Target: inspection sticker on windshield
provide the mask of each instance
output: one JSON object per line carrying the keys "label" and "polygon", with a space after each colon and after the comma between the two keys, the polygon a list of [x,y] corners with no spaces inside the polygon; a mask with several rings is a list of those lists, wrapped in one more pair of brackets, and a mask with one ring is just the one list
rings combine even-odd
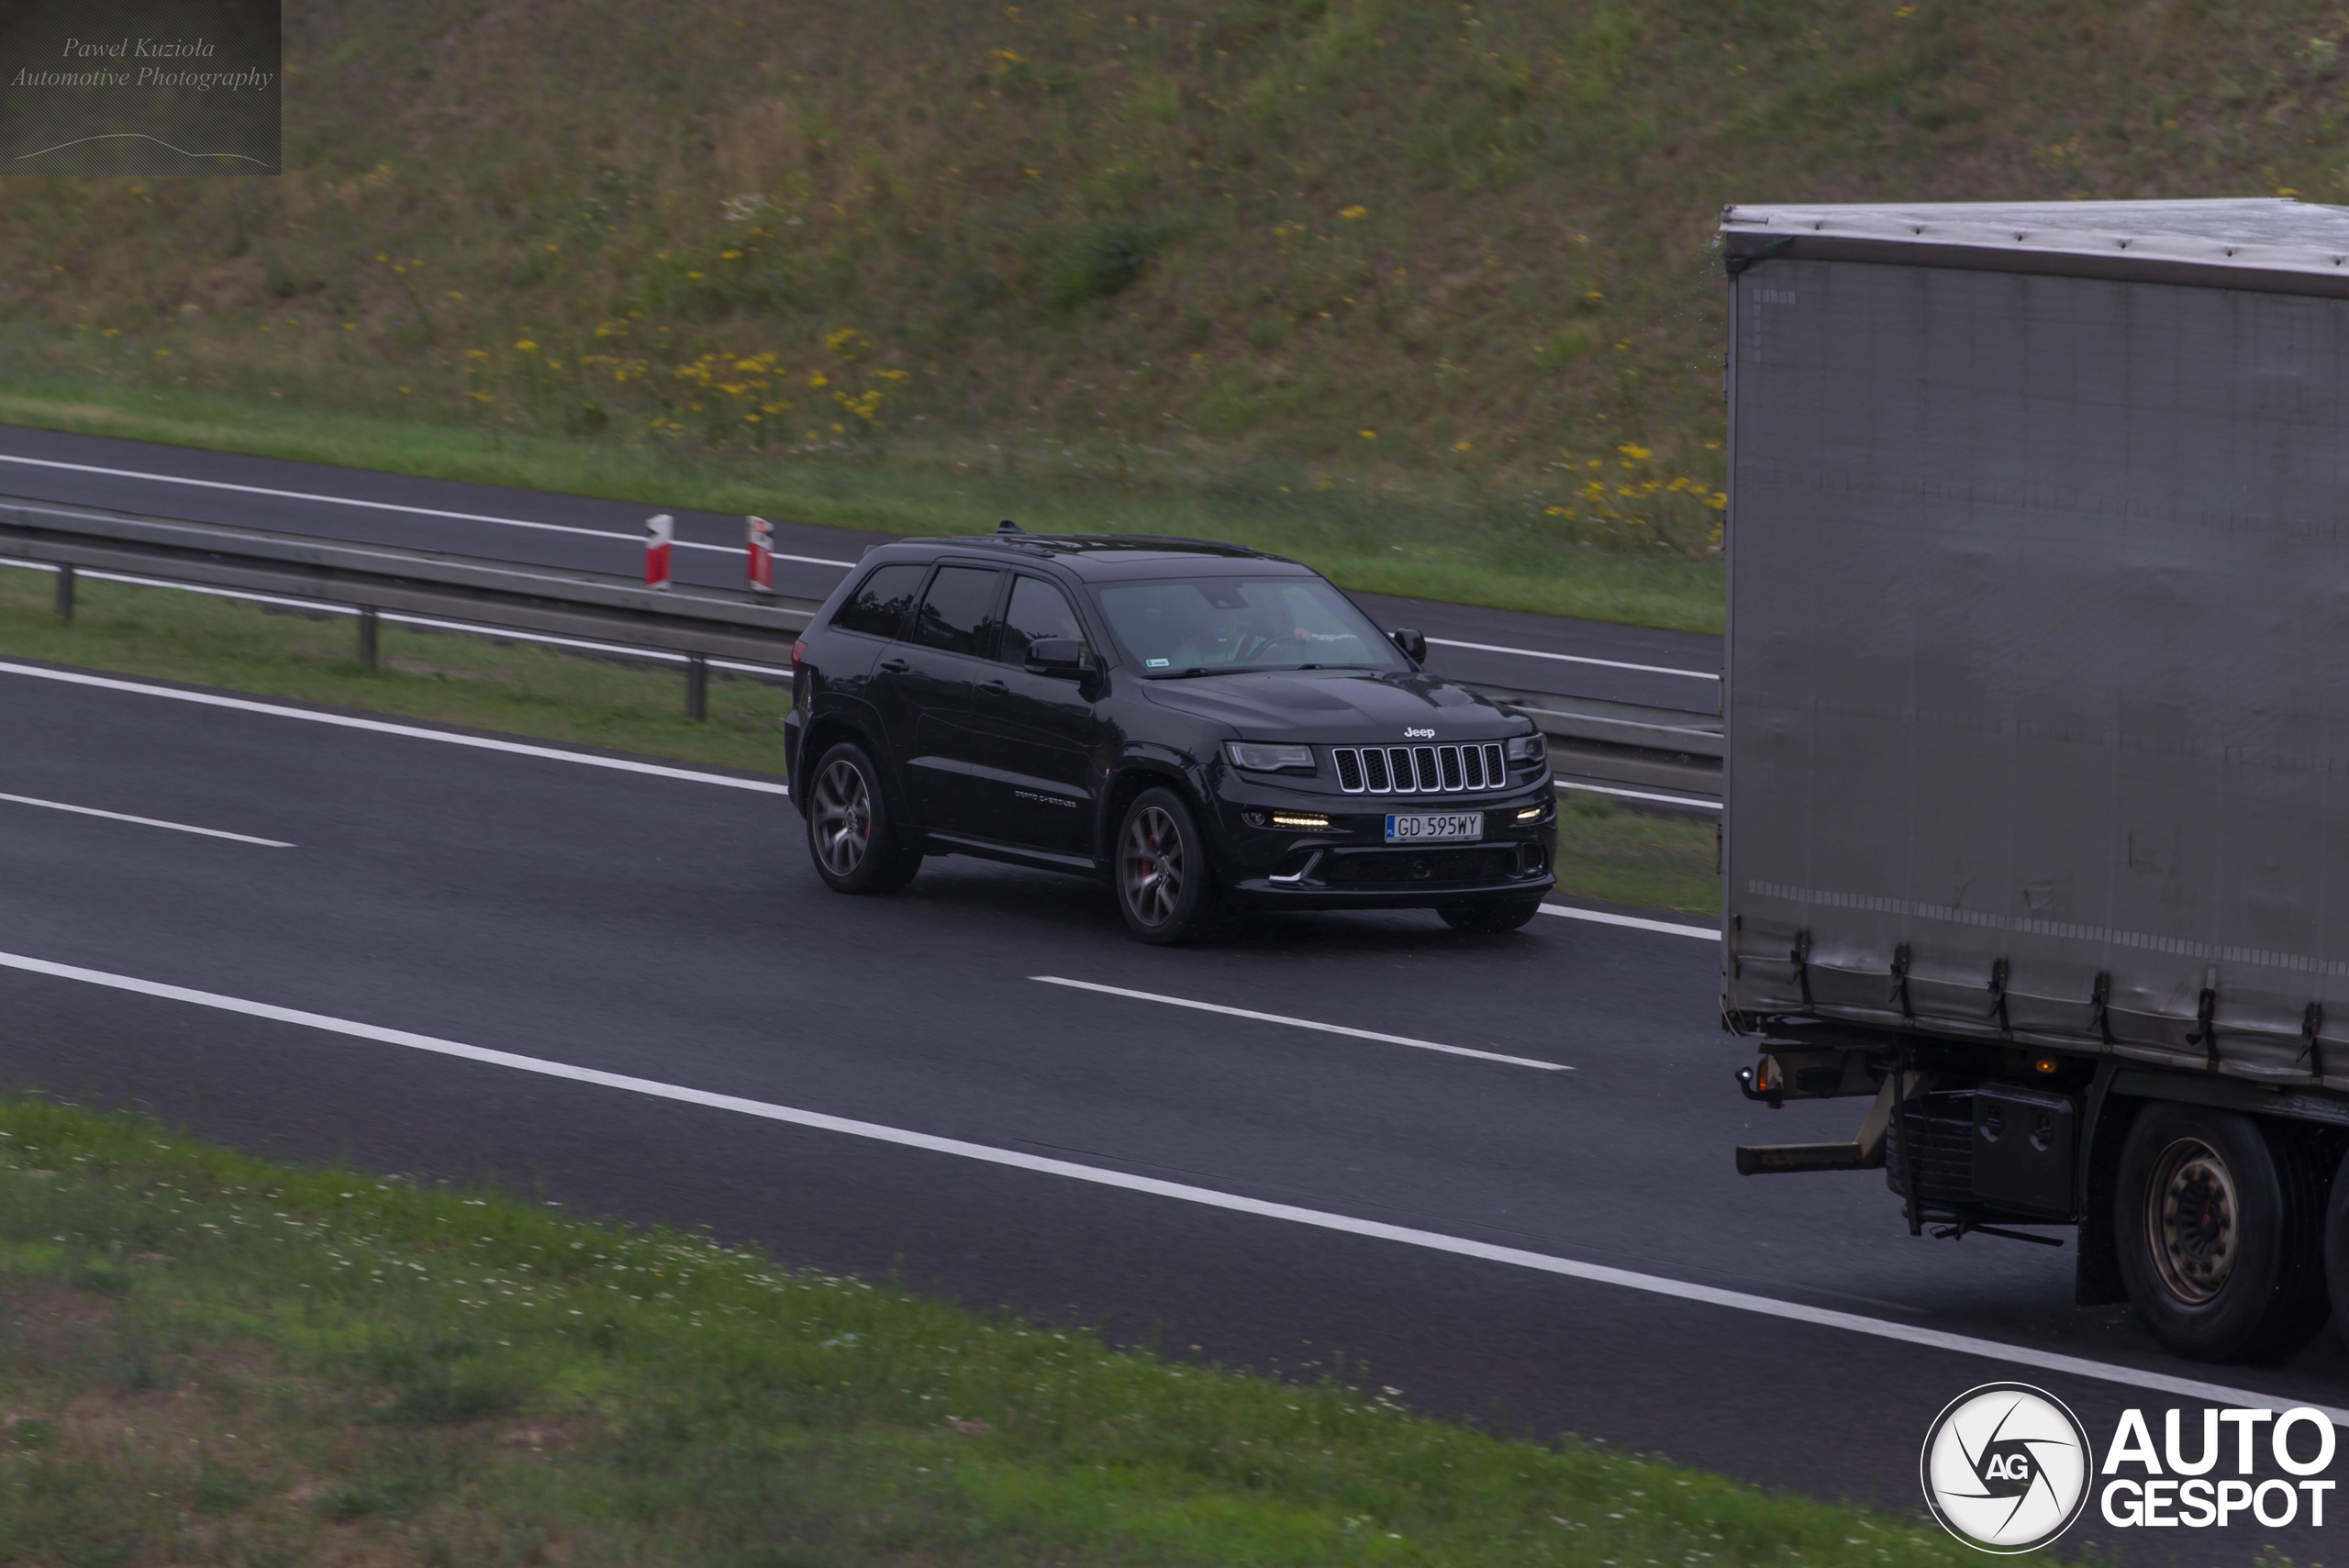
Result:
{"label": "inspection sticker on windshield", "polygon": [[1483,814],[1479,812],[1443,814],[1388,814],[1385,820],[1385,840],[1389,843],[1417,843],[1478,840],[1482,837]]}

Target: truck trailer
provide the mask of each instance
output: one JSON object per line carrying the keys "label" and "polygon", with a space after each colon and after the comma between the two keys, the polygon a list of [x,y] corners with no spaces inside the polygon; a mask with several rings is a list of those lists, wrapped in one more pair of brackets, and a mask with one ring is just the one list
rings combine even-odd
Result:
{"label": "truck trailer", "polygon": [[1722,1018],[1753,1051],[1740,1087],[1766,1105],[1839,1096],[1869,1102],[1852,1140],[1739,1148],[1745,1174],[1881,1169],[1912,1233],[2061,1241],[2047,1227],[2075,1227],[2078,1302],[2130,1304],[2162,1344],[2200,1361],[2277,1358],[2307,1343],[2349,1288],[2349,209],[2277,200],[1726,207],[1719,230],[1730,302]]}

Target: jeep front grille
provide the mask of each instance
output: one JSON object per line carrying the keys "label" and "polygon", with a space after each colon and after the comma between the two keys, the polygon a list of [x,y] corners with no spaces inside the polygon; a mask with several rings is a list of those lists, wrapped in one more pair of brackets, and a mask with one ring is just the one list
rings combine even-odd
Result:
{"label": "jeep front grille", "polygon": [[1484,791],[1505,787],[1508,779],[1501,743],[1380,748],[1333,747],[1334,766],[1342,793],[1428,794]]}

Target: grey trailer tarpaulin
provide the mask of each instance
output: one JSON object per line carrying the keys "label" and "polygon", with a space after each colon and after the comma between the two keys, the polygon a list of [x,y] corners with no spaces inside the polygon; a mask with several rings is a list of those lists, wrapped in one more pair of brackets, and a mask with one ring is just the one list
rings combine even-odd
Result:
{"label": "grey trailer tarpaulin", "polygon": [[2274,201],[1727,209],[1721,230],[1731,282],[1725,1001],[1741,1023],[1803,1016],[2046,1044],[2285,1082],[2349,1084],[2349,210]]}

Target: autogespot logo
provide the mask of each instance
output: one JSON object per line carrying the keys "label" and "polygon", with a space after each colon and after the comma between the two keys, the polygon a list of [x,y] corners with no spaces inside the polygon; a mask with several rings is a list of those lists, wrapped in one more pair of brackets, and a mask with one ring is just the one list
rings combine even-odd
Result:
{"label": "autogespot logo", "polygon": [[1920,1463],[1924,1496],[1934,1517],[1957,1539],[1987,1553],[2028,1553],[2054,1540],[2074,1523],[2086,1507],[2095,1473],[2087,1433],[2067,1407],[2039,1388],[2001,1382],[1972,1388],[1945,1407],[1929,1429]]}

